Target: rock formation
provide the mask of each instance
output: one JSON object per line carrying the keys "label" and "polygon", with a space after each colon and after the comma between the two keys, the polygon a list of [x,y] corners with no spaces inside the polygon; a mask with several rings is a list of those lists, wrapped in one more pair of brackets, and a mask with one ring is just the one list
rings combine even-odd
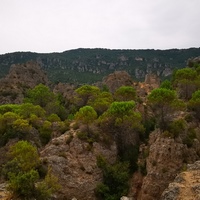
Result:
{"label": "rock formation", "polygon": [[95,191],[96,185],[102,181],[102,174],[101,170],[97,166],[96,161],[96,157],[101,154],[108,159],[112,164],[116,159],[116,146],[114,145],[110,147],[110,149],[107,148],[98,143],[94,142],[91,150],[89,143],[79,140],[76,135],[72,136],[72,132],[69,131],[59,137],[55,138],[42,150],[41,155],[42,160],[46,162],[52,169],[53,173],[59,178],[59,182],[62,187],[61,191],[57,195],[57,199],[62,200],[70,200],[74,198],[82,200],[96,200]]}
{"label": "rock formation", "polygon": [[[160,200],[160,197],[165,189],[166,189],[169,183],[173,181],[176,176],[183,168],[185,164],[183,163],[193,163],[199,159],[198,153],[196,150],[196,143],[190,148],[187,147],[187,145],[183,144],[180,138],[175,139],[170,137],[166,137],[161,133],[157,130],[150,134],[148,149],[148,156],[146,160],[146,167],[147,175],[141,180],[140,178],[140,184],[141,189],[137,196],[135,194],[129,195],[132,196],[137,197],[138,200]],[[147,146],[143,149],[147,151]],[[198,146],[200,145],[198,140]],[[144,151],[142,152],[144,155]]]}
{"label": "rock formation", "polygon": [[2,104],[9,103],[22,103],[22,100],[27,89],[32,88],[39,84],[40,83],[47,85],[49,82],[46,74],[41,70],[39,65],[37,63],[33,62],[28,62],[24,64],[12,64],[8,75],[0,80],[0,101]]}
{"label": "rock formation", "polygon": [[103,79],[103,84],[108,86],[106,87],[108,87],[110,92],[114,93],[116,89],[120,87],[121,86],[129,86],[133,85],[133,81],[130,75],[125,71],[117,71],[109,75]]}
{"label": "rock formation", "polygon": [[171,200],[175,199],[186,200],[199,200],[200,198],[200,161],[198,161],[193,164],[188,164],[187,166],[187,170],[182,172],[176,176],[175,180],[171,183],[170,183],[168,187],[163,193],[161,197],[161,200]]}

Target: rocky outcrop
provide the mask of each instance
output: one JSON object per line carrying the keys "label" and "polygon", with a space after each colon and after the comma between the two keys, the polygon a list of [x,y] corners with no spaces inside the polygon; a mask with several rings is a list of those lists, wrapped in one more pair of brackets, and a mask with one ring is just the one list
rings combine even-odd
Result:
{"label": "rocky outcrop", "polygon": [[46,162],[48,166],[52,168],[53,173],[59,178],[59,182],[62,187],[61,191],[57,195],[57,199],[62,200],[70,200],[74,198],[82,200],[96,200],[95,191],[96,185],[102,181],[102,174],[101,170],[97,166],[96,161],[96,157],[101,154],[108,159],[111,163],[115,161],[116,157],[116,146],[114,145],[109,149],[100,144],[95,142],[92,147],[86,142],[82,141],[75,136],[77,135],[72,136],[72,132],[71,134],[70,131],[58,137],[53,139],[44,149],[41,153],[42,160]]}
{"label": "rocky outcrop", "polygon": [[108,86],[106,87],[108,87],[110,92],[114,93],[116,89],[122,86],[129,86],[133,85],[133,81],[130,75],[125,71],[117,71],[113,73],[108,75],[108,76],[103,79],[103,84]]}
{"label": "rocky outcrop", "polygon": [[[163,133],[161,133],[157,130],[150,134],[148,156],[146,160],[146,168],[147,174],[144,178],[142,182],[141,190],[137,197],[138,200],[160,200],[160,196],[167,187],[169,183],[173,181],[176,176],[183,168],[185,163],[192,163],[196,161],[199,157],[194,147],[188,149],[187,145],[183,144],[181,138],[176,138],[176,139],[169,137],[164,136]],[[148,148],[146,146],[145,150]],[[198,143],[200,146],[199,142]]]}
{"label": "rocky outcrop", "polygon": [[200,198],[200,161],[198,161],[193,164],[188,164],[187,166],[187,170],[178,174],[173,182],[169,184],[168,188],[164,191],[161,197],[161,200],[173,200],[177,199],[184,200],[199,200]]}
{"label": "rocky outcrop", "polygon": [[144,83],[147,84],[151,85],[153,88],[158,88],[160,84],[160,82],[161,82],[159,77],[155,74],[150,74],[152,73],[148,74],[145,76],[145,80]]}
{"label": "rocky outcrop", "polygon": [[33,62],[28,62],[24,64],[15,64],[11,65],[9,73],[6,77],[0,80],[0,102],[1,104],[12,103],[22,103],[22,100],[24,96],[24,93],[29,89],[34,87],[40,83],[47,85],[49,82],[46,74],[41,70],[39,65],[37,63]]}

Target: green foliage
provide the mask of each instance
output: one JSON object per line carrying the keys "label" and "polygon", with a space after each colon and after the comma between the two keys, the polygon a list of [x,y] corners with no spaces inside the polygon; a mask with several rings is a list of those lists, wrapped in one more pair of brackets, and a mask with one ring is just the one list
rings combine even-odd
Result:
{"label": "green foliage", "polygon": [[186,144],[188,148],[192,147],[193,143],[195,138],[197,138],[196,133],[196,131],[194,129],[190,128],[189,127],[187,134],[183,139],[183,144]]}
{"label": "green foliage", "polygon": [[45,144],[46,144],[50,141],[52,133],[52,123],[46,120],[47,121],[44,121],[42,125],[39,129],[39,133],[40,131],[39,135],[42,143]]}
{"label": "green foliage", "polygon": [[59,95],[58,96],[56,95],[52,92],[50,90],[48,87],[42,84],[38,84],[40,85],[35,86],[35,88],[28,90],[28,91],[24,100],[24,102],[29,103],[33,103],[31,104],[42,106],[40,107],[44,108],[48,115],[53,114],[53,113],[58,115],[60,118],[65,119],[67,116],[67,114],[64,107],[61,104],[60,99],[61,99]]}
{"label": "green foliage", "polygon": [[49,168],[44,180],[38,183],[36,187],[37,191],[36,192],[37,200],[48,200],[54,192],[58,191],[61,188],[59,184],[58,183],[58,178],[52,174],[52,170]]}
{"label": "green foliage", "polygon": [[165,88],[166,89],[173,90],[173,87],[171,81],[167,80],[166,80],[162,82],[160,86],[160,88]]}
{"label": "green foliage", "polygon": [[136,92],[135,88],[134,88],[130,86],[122,86],[116,90],[114,95],[116,100],[119,101],[128,101],[135,100],[136,98]]}
{"label": "green foliage", "polygon": [[31,103],[24,103],[20,105],[18,105],[19,108],[17,113],[24,118],[28,118],[32,115],[34,114],[35,115],[39,117],[44,117],[45,115],[45,111],[42,107],[38,105],[34,105]]}
{"label": "green foliage", "polygon": [[143,135],[142,134],[140,138],[143,142],[144,141],[149,138],[149,134],[155,129],[156,122],[154,117],[150,117],[146,119],[143,121],[143,123],[145,131]]}
{"label": "green foliage", "polygon": [[130,145],[126,146],[125,151],[121,152],[120,156],[119,154],[120,161],[124,162],[128,162],[129,164],[129,172],[133,173],[134,172],[138,169],[138,164],[137,164],[139,152],[139,145],[135,145],[129,144]]}
{"label": "green foliage", "polygon": [[109,107],[113,101],[113,98],[111,93],[107,92],[102,92],[94,99],[92,99],[88,101],[88,105],[92,106],[98,114],[99,115],[103,114],[103,112],[105,112]]}
{"label": "green foliage", "polygon": [[85,106],[81,108],[80,108],[78,112],[76,113],[75,118],[76,120],[80,121],[85,124],[88,125],[94,121],[96,118],[97,120],[97,114],[95,110],[90,106]]}
{"label": "green foliage", "polygon": [[80,107],[84,106],[88,104],[88,101],[90,101],[96,98],[100,92],[100,89],[98,87],[89,85],[84,85],[82,86],[75,90],[75,91],[77,95],[75,99],[75,104],[77,104],[79,108]]}
{"label": "green foliage", "polygon": [[0,146],[4,146],[8,141],[9,139],[13,138],[17,138],[17,137],[21,139],[25,137],[24,133],[25,133],[30,130],[28,129],[31,128],[26,120],[21,119],[21,118],[18,114],[11,112],[7,112],[2,115],[0,115]]}
{"label": "green foliage", "polygon": [[184,68],[176,71],[174,78],[174,85],[177,86],[178,92],[181,98],[188,100],[191,98],[192,94],[196,89],[197,91],[198,81],[199,77],[198,76],[197,71],[191,68]]}
{"label": "green foliage", "polygon": [[54,113],[52,114],[49,116],[48,116],[47,120],[51,122],[60,122],[61,120],[58,116],[58,115]]}
{"label": "green foliage", "polygon": [[39,156],[36,147],[35,147],[28,142],[22,140],[17,143],[10,148],[9,154],[17,163],[19,167],[22,171],[29,171],[34,168],[36,168],[39,164]]}
{"label": "green foliage", "polygon": [[171,118],[171,116],[170,115],[176,110],[180,108],[180,101],[178,101],[177,96],[175,91],[164,88],[159,88],[151,91],[147,98],[148,100],[148,104],[151,108],[153,112],[157,123],[160,128],[164,130],[167,128],[169,121]]}
{"label": "green foliage", "polygon": [[195,115],[196,119],[200,120],[200,90],[197,91],[192,94],[192,98],[189,100],[188,104],[188,108],[194,112],[194,117]]}
{"label": "green foliage", "polygon": [[99,141],[99,137],[100,137],[98,132],[95,132],[90,130],[89,132],[87,131],[83,131],[77,132],[77,137],[82,140],[86,141],[91,144],[94,142],[98,142]]}
{"label": "green foliage", "polygon": [[22,119],[18,119],[14,121],[12,125],[13,129],[22,133],[28,133],[31,129],[32,128],[31,125],[30,126],[28,120]]}
{"label": "green foliage", "polygon": [[111,115],[123,118],[123,116],[128,115],[132,112],[135,107],[135,102],[133,101],[129,101],[123,102],[124,101],[120,102],[113,102],[109,108],[108,111],[108,113],[112,114]]}
{"label": "green foliage", "polygon": [[12,125],[14,121],[17,121],[15,120],[20,119],[20,116],[18,114],[11,112],[7,112],[3,115],[4,121],[7,125]]}
{"label": "green foliage", "polygon": [[175,138],[179,136],[179,134],[183,134],[181,133],[185,132],[186,127],[187,129],[186,125],[186,121],[182,119],[180,119],[173,121],[169,126],[169,130],[173,137]]}
{"label": "green foliage", "polygon": [[117,162],[114,164],[113,165],[109,164],[105,158],[101,156],[97,157],[97,165],[102,169],[103,175],[103,183],[98,184],[96,190],[97,195],[106,200],[117,200],[121,198],[119,197],[126,195],[128,192],[129,186],[128,181],[130,176],[129,173],[129,164],[126,162]]}
{"label": "green foliage", "polygon": [[37,171],[32,169],[33,170],[31,170],[27,172],[19,172],[18,174],[14,173],[8,173],[9,180],[9,184],[8,189],[14,193],[14,195],[18,196],[19,195],[24,199],[30,198],[30,197],[34,196],[35,190],[35,182],[39,179],[39,175]]}
{"label": "green foliage", "polygon": [[142,117],[140,113],[135,111],[134,110],[135,106],[135,102],[133,101],[127,101],[123,102],[113,102],[109,108],[99,119],[100,127],[104,130],[102,131],[110,133],[117,145],[118,153],[118,156],[119,154],[121,160],[129,161],[130,165],[133,170],[136,168],[135,155],[132,154],[136,154],[135,153],[133,149],[139,144],[140,134],[143,134],[144,130],[144,128],[142,124]]}
{"label": "green foliage", "polygon": [[10,161],[8,161],[4,167],[4,173],[8,180],[8,188],[13,195],[13,199],[16,197],[22,199],[30,199],[34,198],[40,200],[48,200],[52,193],[59,189],[58,180],[49,170],[44,180],[43,180],[38,183],[39,179],[39,174],[38,170],[40,163],[38,152],[35,146],[31,145],[28,141],[20,141],[11,147],[9,151]]}
{"label": "green foliage", "polygon": [[52,93],[48,87],[42,84],[38,84],[40,85],[35,86],[35,88],[31,89],[27,92],[26,98],[23,100],[28,103],[33,103],[35,105],[39,105],[44,108],[49,102],[51,102],[56,99],[55,95]]}
{"label": "green foliage", "polygon": [[17,110],[19,110],[19,105],[15,104],[6,104],[4,105],[0,105],[0,114],[3,114],[8,112],[12,112],[17,113]]}

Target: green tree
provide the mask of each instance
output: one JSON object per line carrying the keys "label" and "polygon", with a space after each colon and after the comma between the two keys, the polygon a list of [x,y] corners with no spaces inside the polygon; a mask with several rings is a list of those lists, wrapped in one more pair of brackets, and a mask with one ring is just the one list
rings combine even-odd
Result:
{"label": "green tree", "polygon": [[116,100],[119,101],[128,101],[135,100],[136,98],[136,92],[135,88],[134,88],[130,86],[122,86],[116,90],[114,94]]}
{"label": "green tree", "polygon": [[87,129],[89,133],[89,126],[96,118],[97,120],[97,114],[93,107],[89,106],[85,106],[81,108],[80,108],[78,112],[76,113],[75,118],[77,120],[81,122],[86,125],[87,125]]}
{"label": "green tree", "polygon": [[39,134],[42,144],[44,144],[44,145],[48,143],[50,141],[52,134],[52,130],[53,132],[52,127],[52,123],[46,120],[45,120],[42,125],[39,129]]}
{"label": "green tree", "polygon": [[51,168],[49,168],[44,180],[38,183],[36,187],[37,187],[37,192],[36,190],[37,196],[37,200],[46,200],[50,199],[51,195],[55,192],[59,190],[61,188],[59,184],[58,183],[58,178],[52,174],[52,172]]}
{"label": "green tree", "polygon": [[165,80],[161,83],[160,88],[163,88],[171,90],[173,89],[172,82],[168,80]]}
{"label": "green tree", "polygon": [[[28,199],[32,196],[33,196],[35,189],[35,182],[39,179],[39,175],[35,168],[40,164],[39,157],[39,156],[36,148],[28,142],[26,141],[19,141],[19,142],[12,146],[11,147],[9,151],[9,155],[11,159],[4,167],[4,171],[7,171],[7,175],[9,183],[9,189],[15,196],[19,196],[23,199],[28,198]],[[10,166],[14,166],[11,169]]]}
{"label": "green tree", "polygon": [[35,146],[31,145],[29,142],[25,141],[22,140],[22,141],[17,142],[15,145],[11,146],[9,153],[9,154],[17,163],[19,167],[22,171],[29,171],[34,168],[36,168],[39,164],[40,163],[39,158],[38,152]]}
{"label": "green tree", "polygon": [[194,69],[190,68],[184,68],[176,71],[174,77],[174,84],[176,88],[177,86],[178,92],[181,98],[188,100],[191,98],[192,94],[195,90],[197,90],[198,81],[198,77],[197,73]]}
{"label": "green tree", "polygon": [[60,101],[58,100],[60,99],[59,95],[55,95],[53,92],[52,93],[48,87],[42,84],[40,84],[35,87],[35,88],[28,90],[26,97],[24,100],[24,102],[29,103],[31,103],[35,105],[38,105],[45,109],[46,113],[49,115],[53,113],[57,114],[62,120],[66,119],[67,115],[65,108],[62,106]]}
{"label": "green tree", "polygon": [[108,163],[108,162],[104,157],[100,156],[98,157],[97,158],[97,163],[98,167],[102,169],[103,175],[103,183],[98,184],[96,190],[97,195],[106,200],[119,200],[121,196],[127,195],[129,187],[129,185],[128,183],[130,175],[129,174],[129,166],[128,162],[117,162],[112,165]]}
{"label": "green tree", "polygon": [[[141,134],[144,132],[144,128],[141,122],[142,122],[142,117],[140,113],[135,111],[135,102],[133,101],[126,101],[122,102],[113,102],[109,108],[99,119],[100,125],[104,132],[108,132],[115,140],[117,144],[118,151],[118,155],[120,156],[122,160],[124,159],[130,161],[130,158],[132,155],[127,156],[127,151],[128,153],[130,148],[132,149],[139,144],[140,133]],[[135,166],[135,159],[132,164],[131,162],[131,167]]]}
{"label": "green tree", "polygon": [[38,84],[40,85],[35,86],[35,88],[28,90],[27,95],[26,93],[26,98],[23,100],[28,103],[33,103],[35,105],[39,105],[44,108],[49,102],[51,102],[56,99],[56,96],[52,93],[48,87],[42,84]]}
{"label": "green tree", "polygon": [[75,98],[75,101],[79,108],[80,107],[87,105],[88,101],[95,98],[96,97],[97,97],[100,92],[100,89],[98,87],[89,85],[84,85],[75,90],[76,94],[77,94]]}
{"label": "green tree", "polygon": [[165,130],[166,129],[170,119],[172,119],[172,115],[173,113],[176,109],[178,110],[182,104],[180,101],[178,101],[177,95],[175,91],[163,88],[159,88],[152,90],[151,93],[150,93],[147,98],[148,100],[148,104],[151,108],[152,109],[152,113],[155,116],[157,124],[163,130]]}
{"label": "green tree", "polygon": [[88,105],[92,106],[98,114],[99,115],[103,114],[103,112],[105,112],[109,107],[113,101],[113,98],[111,93],[109,92],[101,92],[96,98],[89,101],[88,100]]}
{"label": "green tree", "polygon": [[[20,141],[10,147],[9,154],[10,161],[6,163],[3,170],[8,180],[8,188],[13,195],[13,198],[26,200],[29,199],[48,200],[52,193],[59,189],[58,181],[56,177],[49,170],[43,181],[39,175],[38,168],[40,164],[39,155],[37,150],[35,146],[30,143],[26,141]],[[38,184],[39,178],[40,182]]]}
{"label": "green tree", "polygon": [[19,104],[19,108],[17,113],[21,116],[26,119],[27,118],[28,118],[32,115],[34,114],[39,117],[45,117],[46,112],[45,111],[42,107],[38,105],[34,105],[31,103],[24,103],[20,105]]}
{"label": "green tree", "polygon": [[200,90],[197,91],[192,94],[192,98],[191,98],[188,103],[188,107],[192,112],[193,110],[194,115],[196,119],[200,120]]}

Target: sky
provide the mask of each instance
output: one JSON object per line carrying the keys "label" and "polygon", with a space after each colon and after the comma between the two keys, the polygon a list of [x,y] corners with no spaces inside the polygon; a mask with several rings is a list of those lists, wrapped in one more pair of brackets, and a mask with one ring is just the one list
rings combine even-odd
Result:
{"label": "sky", "polygon": [[200,0],[0,0],[0,54],[2,54],[19,51],[29,51],[41,53],[60,52],[73,49],[82,48],[96,48],[119,49],[169,49],[176,48],[181,49],[195,47],[200,47]]}

